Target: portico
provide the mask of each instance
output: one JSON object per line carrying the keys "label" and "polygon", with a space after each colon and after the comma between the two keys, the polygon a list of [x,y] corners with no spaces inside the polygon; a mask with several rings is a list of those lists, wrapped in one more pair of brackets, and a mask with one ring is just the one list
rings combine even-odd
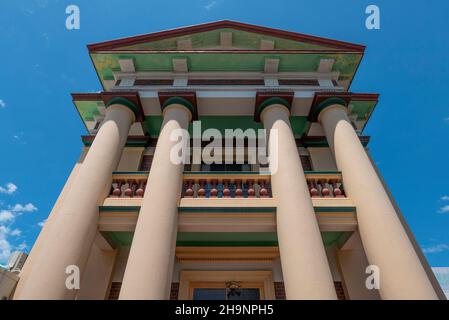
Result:
{"label": "portico", "polygon": [[[89,45],[89,53],[103,89],[101,93],[80,93],[72,95],[73,102],[88,132],[82,139],[83,151],[36,242],[26,263],[14,299],[222,299],[226,300],[247,299],[442,299],[443,295],[432,274],[366,149],[370,139],[363,133],[379,99],[378,94],[354,93],[349,90],[366,47],[360,45],[229,21],[211,23]],[[223,164],[204,161],[172,162],[171,153],[181,144],[172,135],[181,129],[189,135],[182,149],[193,150],[195,137],[211,129],[223,135],[227,129],[266,130],[269,164],[249,161],[248,138],[243,142],[243,161]],[[376,265],[380,271],[380,288],[372,290],[365,285],[368,265]],[[69,288],[66,284],[68,266],[79,268],[80,288]],[[224,148],[212,152],[220,160],[225,158]],[[193,126],[194,121],[202,122],[198,133]],[[202,151],[207,144],[200,140],[198,146]]]}

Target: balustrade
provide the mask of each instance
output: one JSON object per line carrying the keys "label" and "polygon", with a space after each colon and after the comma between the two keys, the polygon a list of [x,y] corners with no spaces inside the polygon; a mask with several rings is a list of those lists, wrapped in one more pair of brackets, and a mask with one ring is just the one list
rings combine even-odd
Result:
{"label": "balustrade", "polygon": [[182,198],[267,198],[272,197],[269,175],[262,175],[256,174],[252,175],[244,174],[219,174],[209,173],[205,174],[201,173],[189,173],[184,175],[184,180],[182,194]]}
{"label": "balustrade", "polygon": [[[182,198],[272,198],[270,174],[228,173],[198,172],[185,172],[183,180]],[[340,173],[332,173],[306,172],[305,174],[311,198],[346,198]],[[118,198],[142,198],[144,194],[147,182],[147,172],[135,173],[114,173],[111,189],[109,197]]]}

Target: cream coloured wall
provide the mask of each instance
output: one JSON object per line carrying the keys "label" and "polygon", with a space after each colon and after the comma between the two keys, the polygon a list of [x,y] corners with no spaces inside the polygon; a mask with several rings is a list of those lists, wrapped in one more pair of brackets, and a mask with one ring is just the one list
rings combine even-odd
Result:
{"label": "cream coloured wall", "polygon": [[129,254],[130,248],[131,247],[120,247],[117,249],[117,253],[116,257],[113,271],[111,279],[111,282],[122,282]]}
{"label": "cream coloured wall", "polygon": [[273,272],[273,282],[282,282],[283,280],[280,260],[277,259],[272,262],[184,262],[182,263],[176,262],[173,272],[173,282],[179,282],[179,277],[180,271],[185,270],[208,270],[212,271],[217,270],[237,270],[241,271],[250,270],[269,270]]}
{"label": "cream coloured wall", "polygon": [[336,253],[337,263],[342,275],[345,290],[345,294],[352,300],[379,300],[380,296],[378,290],[368,290],[365,285],[366,278],[370,275],[365,273],[366,267],[369,265],[358,231],[356,231],[341,250],[337,250]]}
{"label": "cream coloured wall", "polygon": [[338,267],[338,263],[336,258],[336,254],[337,248],[333,246],[329,246],[331,247],[325,247],[328,261],[332,276],[333,280],[337,282],[342,281],[342,277],[341,277],[339,268]]}
{"label": "cream coloured wall", "polygon": [[[173,272],[173,282],[179,282],[179,272],[182,270],[273,270],[273,280],[276,282],[283,282],[281,263],[280,259],[277,259],[272,262],[213,262],[215,263],[207,262],[201,262],[197,263],[185,262],[182,263],[176,262]],[[130,247],[119,247],[115,261],[115,265],[111,282],[122,282]],[[334,281],[342,281],[337,264],[335,248],[326,248],[326,252]]]}
{"label": "cream coloured wall", "polygon": [[118,250],[102,250],[95,242],[91,249],[86,268],[80,286],[80,290],[77,296],[77,300],[104,300],[107,296],[111,278],[111,274],[114,268],[114,261]]}
{"label": "cream coloured wall", "polygon": [[138,171],[142,157],[145,148],[141,147],[126,147],[124,150],[122,155],[118,166],[117,171]]}
{"label": "cream coloured wall", "polygon": [[313,170],[316,171],[337,171],[337,168],[332,154],[330,149],[326,147],[323,147],[319,148],[308,148],[312,164]]}

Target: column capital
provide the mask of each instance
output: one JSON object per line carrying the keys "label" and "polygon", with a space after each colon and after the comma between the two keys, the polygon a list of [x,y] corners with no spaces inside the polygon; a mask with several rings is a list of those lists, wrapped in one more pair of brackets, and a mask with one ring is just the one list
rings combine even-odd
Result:
{"label": "column capital", "polygon": [[342,96],[340,95],[321,97],[317,94],[316,94],[312,105],[309,113],[308,120],[311,122],[319,122],[319,117],[322,112],[329,107],[336,105],[340,106],[343,108],[347,109],[348,106],[351,99],[350,96],[345,96],[347,95]]}
{"label": "column capital", "polygon": [[257,92],[256,96],[255,109],[255,113],[254,118],[256,122],[261,122],[261,115],[264,109],[265,109],[271,105],[277,104],[285,106],[290,112],[293,101],[294,92],[279,92],[271,91],[269,92]]}
{"label": "column capital", "polygon": [[175,104],[181,105],[190,111],[191,115],[191,120],[198,120],[197,107],[197,101],[195,92],[159,92],[158,94],[162,113],[164,109],[170,105]]}
{"label": "column capital", "polygon": [[327,108],[334,105],[339,105],[345,108],[349,111],[349,106],[352,101],[377,101],[379,96],[378,94],[364,93],[340,92],[316,92],[309,111],[308,120],[311,122],[318,122],[320,113]]}
{"label": "column capital", "polygon": [[108,108],[113,105],[121,105],[131,110],[135,116],[135,122],[142,122],[144,119],[144,114],[139,94],[136,92],[102,92],[101,97],[104,103],[106,108]]}

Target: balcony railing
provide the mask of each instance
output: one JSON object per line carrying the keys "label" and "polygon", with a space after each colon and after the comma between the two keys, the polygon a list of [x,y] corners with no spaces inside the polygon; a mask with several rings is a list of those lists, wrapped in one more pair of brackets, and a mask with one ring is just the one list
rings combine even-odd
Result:
{"label": "balcony railing", "polygon": [[260,174],[257,172],[189,172],[184,174],[182,194],[182,198],[272,198],[270,178],[270,174]]}
{"label": "balcony railing", "polygon": [[[270,174],[262,174],[258,172],[184,172],[183,179],[182,198],[272,198],[271,183],[271,178]],[[346,197],[342,182],[342,178],[340,172],[323,172],[307,171],[305,175],[309,191],[312,198],[342,198]],[[142,198],[144,194],[148,177],[148,172],[113,172],[112,184],[109,197],[116,198]]]}
{"label": "balcony railing", "polygon": [[144,194],[147,182],[148,176],[148,172],[114,172],[112,179],[112,184],[110,192],[109,197],[118,198],[142,198]]}
{"label": "balcony railing", "polygon": [[342,198],[346,197],[345,192],[343,186],[341,173],[337,172],[321,172],[307,171],[305,174],[307,183],[311,197],[314,198],[320,197],[329,198]]}

